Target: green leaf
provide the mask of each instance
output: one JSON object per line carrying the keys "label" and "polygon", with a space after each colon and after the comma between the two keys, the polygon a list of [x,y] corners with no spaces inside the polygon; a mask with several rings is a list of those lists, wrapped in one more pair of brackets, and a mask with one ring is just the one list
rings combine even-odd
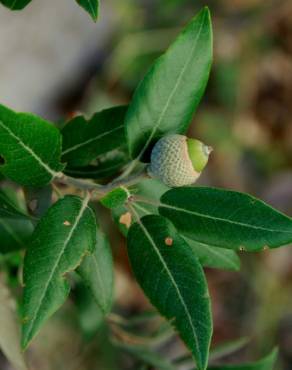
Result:
{"label": "green leaf", "polygon": [[76,0],[78,4],[88,12],[94,21],[97,21],[98,16],[99,12],[99,0]]}
{"label": "green leaf", "polygon": [[190,123],[191,118],[199,103],[205,89],[209,75],[212,58],[212,31],[209,10],[205,7],[187,26],[163,56],[156,61],[136,90],[128,111],[125,124],[129,149],[131,157],[140,159],[149,146],[159,138],[168,133],[185,133]]}
{"label": "green leaf", "polygon": [[0,156],[3,163],[0,167],[0,171],[8,178],[24,186],[41,186],[47,184],[55,177],[59,175],[59,171],[63,170],[63,166],[60,162],[61,146],[61,137],[59,131],[53,125],[37,116],[31,114],[21,113],[16,113],[0,104]]}
{"label": "green leaf", "polygon": [[93,252],[96,244],[96,221],[93,211],[87,206],[88,200],[88,196],[83,200],[75,196],[66,196],[53,205],[46,213],[37,226],[33,234],[24,262],[24,282],[23,317],[22,348],[26,348],[28,344],[39,330],[41,326],[64,302],[70,290],[69,285],[65,278],[65,274],[77,268],[80,264],[85,254]]}
{"label": "green leaf", "polygon": [[63,140],[63,148],[62,159],[71,167],[86,166],[93,160],[100,155],[118,148],[125,144],[124,125],[124,119],[127,108],[127,106],[120,106],[107,109],[97,113],[89,120],[86,120],[83,116],[79,116],[68,122],[62,130]]}
{"label": "green leaf", "polygon": [[263,202],[247,194],[222,189],[198,187],[187,187],[185,188],[178,188],[170,190],[163,195],[160,202],[159,213],[171,220],[179,232],[192,239],[198,242],[214,246],[236,250],[243,249],[249,251],[258,251],[265,247],[275,248],[292,242],[292,220],[288,217],[269,206]]}
{"label": "green leaf", "polygon": [[[139,196],[145,198],[149,198],[153,201],[154,200],[158,201],[163,193],[165,193],[169,188],[160,181],[155,179],[147,179],[142,181],[134,186],[130,188],[131,193],[135,194],[135,196]],[[123,221],[127,221],[131,216],[129,212],[125,206],[121,206],[112,210],[112,216],[114,221],[123,235],[126,236],[129,228],[132,223],[132,221],[128,228]],[[134,209],[140,217],[150,214],[158,214],[158,210],[157,207],[151,204],[144,204],[133,202]]]}
{"label": "green leaf", "polygon": [[11,296],[9,291],[6,286],[2,280],[0,280],[0,348],[11,364],[15,370],[27,370],[27,367],[25,363],[24,355],[20,347],[20,340],[19,325],[17,321],[16,308],[16,304]]}
{"label": "green leaf", "polygon": [[21,219],[15,220],[17,219],[0,218],[0,253],[10,253],[17,250],[26,248],[29,244],[29,240],[33,231],[33,226],[30,220]]}
{"label": "green leaf", "polygon": [[0,0],[0,4],[1,3],[12,10],[20,10],[22,9],[32,1],[30,0]]}
{"label": "green leaf", "polygon": [[186,237],[184,237],[189,246],[190,246],[202,265],[206,267],[238,271],[240,268],[240,260],[235,251],[222,248],[215,247],[207,244],[201,243]]}
{"label": "green leaf", "polygon": [[2,207],[0,205],[0,253],[10,253],[16,250],[22,249],[26,247],[33,230],[33,226],[32,222],[25,213],[25,204],[22,198],[19,197],[20,194],[9,188],[5,188],[4,190],[0,190],[0,203]]}
{"label": "green leaf", "polygon": [[[142,181],[133,188],[131,192],[137,196],[147,199],[151,199],[151,201],[158,202],[161,197],[164,193],[171,188],[168,187],[159,180],[155,179],[147,179]],[[140,204],[135,203],[134,205],[137,206],[137,210],[139,214],[143,215],[147,214],[146,211],[148,211],[148,215],[150,213],[158,214],[158,210],[157,206],[150,204],[143,204],[142,209]]]}
{"label": "green leaf", "polygon": [[268,356],[259,361],[253,363],[249,363],[240,365],[222,365],[212,366],[208,367],[208,370],[273,370],[274,368],[275,363],[277,359],[278,350],[274,349]]}
{"label": "green leaf", "polygon": [[165,359],[158,354],[142,346],[138,346],[126,344],[124,343],[118,342],[114,344],[120,349],[124,351],[137,358],[143,362],[153,367],[158,370],[176,370],[176,368],[171,362],[166,359]]}
{"label": "green leaf", "polygon": [[91,340],[100,328],[104,320],[104,314],[96,303],[87,287],[80,281],[74,287],[74,302],[78,311],[78,318],[79,324],[84,336],[86,340]]}
{"label": "green leaf", "polygon": [[127,164],[129,160],[128,156],[124,151],[117,149],[119,150],[114,150],[98,157],[96,161],[98,165],[90,165],[82,167],[67,167],[64,172],[68,175],[74,177],[81,178],[85,178],[99,180],[110,177],[116,174]]}
{"label": "green leaf", "polygon": [[102,205],[110,209],[116,208],[124,205],[125,203],[128,199],[131,193],[127,190],[128,189],[123,187],[119,187],[115,189],[106,194],[100,201]]}
{"label": "green leaf", "polygon": [[111,310],[113,298],[113,260],[109,243],[105,234],[98,230],[96,248],[95,252],[91,255],[85,257],[77,270],[86,285],[90,291],[95,301],[105,316]]}
{"label": "green leaf", "polygon": [[128,235],[128,252],[131,265],[138,282],[152,303],[164,317],[170,320],[193,355],[200,370],[206,369],[212,329],[212,322],[210,308],[210,300],[207,285],[201,265],[186,242],[179,236],[171,223],[161,216],[151,215],[144,217],[130,228]]}
{"label": "green leaf", "polygon": [[0,190],[0,220],[4,218],[15,219],[26,219],[29,217],[23,213],[11,200],[6,194],[4,191]]}

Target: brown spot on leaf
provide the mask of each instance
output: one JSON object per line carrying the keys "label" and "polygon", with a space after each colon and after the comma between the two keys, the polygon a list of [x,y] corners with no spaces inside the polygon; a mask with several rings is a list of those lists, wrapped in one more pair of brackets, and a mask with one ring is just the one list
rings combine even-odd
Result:
{"label": "brown spot on leaf", "polygon": [[173,244],[173,239],[170,237],[166,237],[165,240],[165,244],[168,246],[172,246]]}
{"label": "brown spot on leaf", "polygon": [[120,216],[119,221],[120,223],[124,225],[128,228],[130,228],[132,220],[132,217],[130,212],[126,212],[126,213]]}
{"label": "brown spot on leaf", "polygon": [[72,224],[67,220],[63,222],[63,225],[68,226],[69,226]]}

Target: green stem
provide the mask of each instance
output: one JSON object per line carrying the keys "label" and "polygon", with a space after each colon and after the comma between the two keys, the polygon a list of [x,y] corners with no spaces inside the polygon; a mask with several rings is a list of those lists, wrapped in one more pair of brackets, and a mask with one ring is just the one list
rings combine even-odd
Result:
{"label": "green stem", "polygon": [[139,215],[134,208],[129,202],[127,205],[127,207],[130,211],[130,213],[131,213],[133,217],[140,226],[141,224],[141,223]]}
{"label": "green stem", "polygon": [[162,204],[158,201],[159,202],[155,201],[151,201],[153,200],[140,196],[135,196],[137,195],[133,196],[132,201],[134,202],[147,204],[157,207],[162,206]]}
{"label": "green stem", "polygon": [[71,185],[77,188],[84,190],[97,190],[103,187],[102,186],[102,185],[97,184],[86,180],[78,179],[65,175],[64,175],[57,180],[62,183],[67,185]]}
{"label": "green stem", "polygon": [[141,211],[146,215],[150,214],[149,213],[149,211],[145,208],[138,204],[134,202],[132,204],[134,208],[136,208]]}

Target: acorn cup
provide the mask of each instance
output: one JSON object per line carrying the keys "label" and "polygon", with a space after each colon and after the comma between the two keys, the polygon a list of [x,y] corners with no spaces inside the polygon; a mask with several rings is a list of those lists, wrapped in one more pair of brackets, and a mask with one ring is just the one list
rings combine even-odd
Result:
{"label": "acorn cup", "polygon": [[187,138],[186,136],[177,134],[172,134],[161,138],[154,146],[151,155],[151,162],[148,168],[148,172],[151,177],[160,179],[165,184],[170,187],[179,187],[193,184],[199,177],[202,171],[205,167],[212,149],[211,147],[207,146],[197,139]]}

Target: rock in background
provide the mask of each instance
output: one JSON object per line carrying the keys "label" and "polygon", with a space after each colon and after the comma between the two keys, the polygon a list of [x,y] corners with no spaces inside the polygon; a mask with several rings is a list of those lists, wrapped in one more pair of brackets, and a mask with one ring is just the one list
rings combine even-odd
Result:
{"label": "rock in background", "polygon": [[58,94],[62,91],[72,87],[84,69],[88,68],[88,63],[94,63],[98,50],[102,50],[117,22],[116,13],[111,9],[111,1],[105,1],[101,8],[102,15],[97,23],[93,23],[88,14],[83,11],[74,0],[35,0],[21,12],[12,12],[1,5],[0,10],[0,103],[19,111],[29,111],[44,115],[49,118],[57,118],[59,113],[54,103]]}

